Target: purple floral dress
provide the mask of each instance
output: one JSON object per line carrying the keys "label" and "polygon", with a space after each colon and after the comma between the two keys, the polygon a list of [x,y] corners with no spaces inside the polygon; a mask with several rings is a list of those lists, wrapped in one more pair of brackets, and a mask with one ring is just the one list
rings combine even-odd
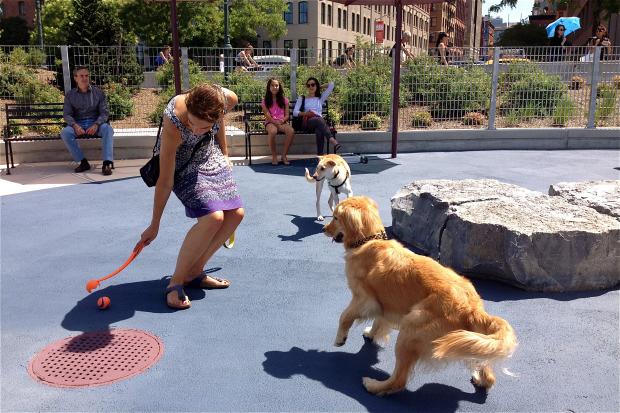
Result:
{"label": "purple floral dress", "polygon": [[[215,137],[221,125],[215,123],[211,131],[212,137],[197,150],[189,164],[182,172],[175,174],[173,191],[185,207],[187,217],[196,218],[218,211],[232,210],[243,207],[238,189],[227,161],[223,154]],[[190,157],[194,147],[205,135],[194,135],[191,130],[184,125],[174,112],[176,97],[168,103],[164,113],[181,133],[182,142],[176,153],[176,169],[184,165]]]}

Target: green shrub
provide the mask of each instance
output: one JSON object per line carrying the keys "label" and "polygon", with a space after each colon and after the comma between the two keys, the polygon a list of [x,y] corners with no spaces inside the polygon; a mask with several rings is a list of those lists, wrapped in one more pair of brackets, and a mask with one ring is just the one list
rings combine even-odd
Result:
{"label": "green shrub", "polygon": [[340,124],[342,117],[340,110],[332,105],[331,104],[328,108],[328,117],[335,126]]}
{"label": "green shrub", "polygon": [[[156,77],[157,84],[164,87],[173,86],[174,88],[173,74],[174,76],[174,68],[172,62],[167,62],[158,68],[155,75]],[[201,73],[200,66],[192,60],[189,60],[188,68],[189,72],[189,80],[190,88],[207,81],[206,76]],[[181,70],[181,85],[183,85],[183,72]]]}
{"label": "green shrub", "polygon": [[469,112],[464,115],[462,121],[463,125],[474,126],[479,126],[483,125],[486,121],[486,117],[482,113],[476,112]]}
{"label": "green shrub", "polygon": [[[101,85],[112,82],[122,84],[134,88],[140,87],[144,79],[143,68],[138,62],[135,47],[110,46],[102,47],[90,47],[84,48],[77,46],[69,49],[69,58],[71,62],[76,62],[89,68],[91,81],[96,84]],[[60,80],[59,85],[64,83]]]}
{"label": "green shrub", "polygon": [[596,103],[595,119],[597,124],[602,122],[608,119],[616,110],[617,101],[617,97],[618,91],[610,85],[599,85],[598,94],[599,94],[599,98]]}
{"label": "green shrub", "polygon": [[419,57],[409,60],[402,76],[402,82],[406,91],[407,99],[413,103],[421,105],[430,105],[432,114],[435,118],[460,118],[470,111],[485,111],[489,104],[491,85],[491,78],[482,68],[476,67],[461,68],[452,66],[448,67],[438,65],[437,60],[429,56]]}
{"label": "green shrub", "polygon": [[36,81],[36,75],[34,71],[23,66],[16,66],[6,63],[0,63],[0,96],[7,98],[14,98],[17,88],[21,85],[23,85],[31,81]]}
{"label": "green shrub", "polygon": [[105,85],[102,89],[106,95],[110,116],[110,120],[121,120],[133,114],[134,106],[132,99],[132,94],[130,89],[118,83],[112,82]]}
{"label": "green shrub", "polygon": [[[30,103],[34,102],[39,103],[58,103],[64,101],[64,95],[56,88],[46,83],[41,82],[34,78],[22,84],[16,85],[14,97],[17,103]],[[60,126],[53,125],[49,126],[43,126],[28,128],[38,132],[39,133],[59,133],[61,128]]]}
{"label": "green shrub", "polygon": [[379,128],[382,120],[381,117],[374,113],[370,113],[365,115],[360,119],[361,127],[362,129],[367,130],[375,130]]}
{"label": "green shrub", "polygon": [[612,84],[615,89],[620,90],[620,75],[615,75],[612,79]]}
{"label": "green shrub", "polygon": [[40,66],[45,63],[45,53],[41,50],[37,48],[32,47],[27,51],[22,48],[14,48],[8,56],[8,62],[14,65],[36,67]]}
{"label": "green shrub", "polygon": [[558,76],[548,75],[540,70],[534,65],[532,65],[532,73],[523,77],[515,82],[505,86],[507,90],[502,98],[501,108],[504,113],[520,112],[520,116],[544,117],[552,114],[556,105],[563,99],[565,99],[568,93],[568,87],[562,82]]}
{"label": "green shrub", "polygon": [[417,128],[426,128],[431,126],[433,121],[432,115],[428,111],[424,111],[422,112],[417,112],[413,114],[412,119],[412,124],[411,122],[412,127]]}
{"label": "green shrub", "polygon": [[575,103],[569,99],[563,99],[559,101],[555,108],[552,116],[553,118],[553,125],[562,127],[566,125],[571,118],[575,115],[577,108]]}
{"label": "green shrub", "polygon": [[262,79],[257,79],[252,73],[246,72],[233,72],[228,75],[228,79],[226,79],[224,86],[236,93],[239,99],[239,102],[261,101],[264,96],[266,88],[266,80]]}
{"label": "green shrub", "polygon": [[375,64],[371,64],[363,66],[359,66],[349,71],[346,77],[342,83],[342,87],[340,91],[340,104],[343,111],[343,122],[350,123],[357,123],[366,114],[374,113],[380,116],[386,116],[390,110],[391,92],[391,82],[389,79],[389,71],[384,69],[383,74]]}

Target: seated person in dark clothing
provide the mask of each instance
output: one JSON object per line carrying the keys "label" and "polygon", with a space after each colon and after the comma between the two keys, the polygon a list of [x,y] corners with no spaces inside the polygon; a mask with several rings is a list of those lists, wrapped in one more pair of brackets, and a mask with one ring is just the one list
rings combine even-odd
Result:
{"label": "seated person in dark clothing", "polygon": [[103,142],[103,162],[102,171],[103,175],[112,175],[113,163],[113,128],[107,123],[109,115],[106,98],[101,90],[90,85],[89,70],[83,66],[78,66],[73,71],[77,87],[71,90],[65,95],[63,115],[68,126],[62,129],[60,135],[75,161],[81,163],[74,169],[76,173],[83,172],[92,168],[81,150],[76,139],[80,135],[96,135],[101,137]]}
{"label": "seated person in dark clothing", "polygon": [[567,46],[572,46],[571,42],[567,40],[564,34],[565,32],[565,25],[560,24],[555,27],[554,36],[549,39],[549,46],[553,46],[549,49],[550,55],[550,59],[548,60],[554,61],[561,60],[562,56],[565,54],[567,49],[564,48]]}
{"label": "seated person in dark clothing", "polygon": [[334,66],[341,68],[351,68],[355,66],[355,62],[353,58],[354,52],[354,45],[345,49],[345,52],[334,60]]}
{"label": "seated person in dark clothing", "polygon": [[607,28],[603,25],[599,25],[595,33],[595,36],[590,39],[586,45],[593,49],[589,52],[594,54],[594,47],[601,46],[600,60],[604,60],[609,59],[612,54],[612,44],[608,35]]}

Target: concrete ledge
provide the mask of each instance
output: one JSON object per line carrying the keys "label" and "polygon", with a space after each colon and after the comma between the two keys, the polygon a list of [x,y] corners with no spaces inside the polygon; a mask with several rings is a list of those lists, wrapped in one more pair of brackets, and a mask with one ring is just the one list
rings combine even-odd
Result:
{"label": "concrete ledge", "polygon": [[[421,130],[399,132],[398,152],[506,150],[549,150],[572,149],[620,149],[620,128],[600,128],[594,129],[572,128],[555,128],[533,129],[508,128],[495,130],[477,129]],[[115,135],[115,159],[141,159],[150,158],[157,130],[149,127],[149,129],[118,129]],[[15,163],[36,162],[70,161],[71,159],[62,141],[45,141],[41,142],[13,142]],[[367,153],[391,153],[391,133],[384,131],[360,131],[358,132],[339,132],[338,138],[346,152]],[[291,148],[290,154],[314,154],[316,150],[314,135],[304,134],[297,136]],[[245,155],[245,135],[237,129],[232,128],[228,131],[229,154],[236,157]],[[270,154],[266,136],[257,135],[252,138],[252,156],[262,156]],[[97,140],[79,142],[88,159],[99,159],[101,155],[101,142]],[[4,164],[4,145],[0,145],[0,162]],[[279,152],[281,150],[282,136],[278,136],[277,140]]]}

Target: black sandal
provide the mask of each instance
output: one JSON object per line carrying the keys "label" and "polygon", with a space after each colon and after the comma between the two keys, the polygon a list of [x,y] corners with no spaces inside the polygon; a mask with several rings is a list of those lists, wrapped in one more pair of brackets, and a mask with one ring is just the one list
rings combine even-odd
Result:
{"label": "black sandal", "polygon": [[[225,280],[217,277],[209,276],[206,270],[199,275],[187,283],[186,285],[195,288],[199,288],[208,290],[219,289],[227,289],[230,285],[230,280]],[[202,281],[207,277],[209,277],[220,283],[225,283],[223,282],[228,281],[228,284],[223,284],[219,286],[205,287],[202,286]]]}

